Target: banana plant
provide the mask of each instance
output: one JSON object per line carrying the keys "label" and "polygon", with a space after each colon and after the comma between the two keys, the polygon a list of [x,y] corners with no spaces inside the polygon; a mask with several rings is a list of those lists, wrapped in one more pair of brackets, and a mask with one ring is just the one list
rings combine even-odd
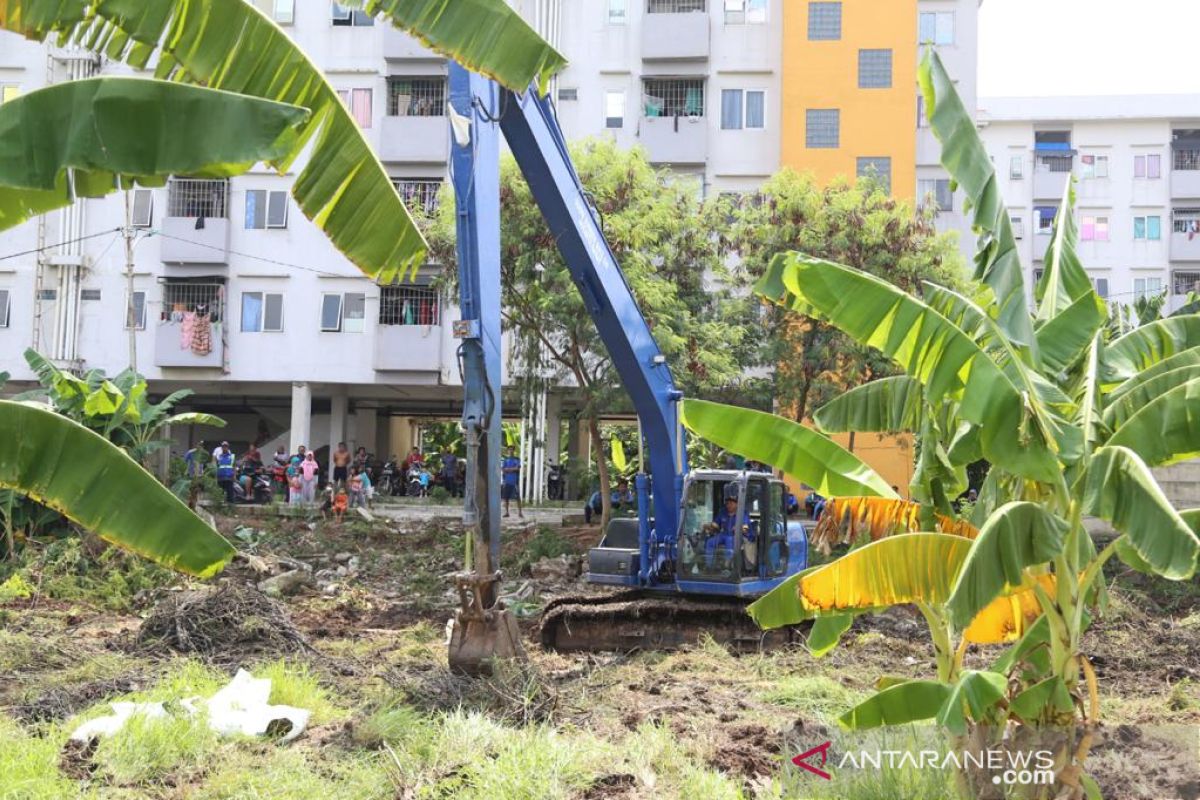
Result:
{"label": "banana plant", "polygon": [[[0,4],[0,27],[39,41],[52,37],[60,43],[71,42],[142,70],[152,65],[156,79],[198,85],[297,106],[310,112],[285,150],[263,155],[261,159],[283,173],[311,145],[307,160],[293,184],[292,193],[298,206],[363,273],[383,284],[415,272],[425,258],[425,242],[367,140],[323,73],[274,21],[248,0],[8,0]],[[370,0],[356,4],[409,32],[435,50],[522,92],[534,81],[543,91],[551,75],[565,65],[565,59],[540,37],[502,0]],[[46,209],[44,204],[25,207],[24,218]],[[144,143],[144,133],[120,141]],[[7,225],[22,221],[10,211]]]}
{"label": "banana plant", "polygon": [[[926,485],[920,513],[903,503],[886,504],[870,492],[837,501],[878,538],[829,563],[793,577],[750,608],[764,627],[816,618],[826,646],[853,616],[900,604],[915,604],[928,620],[939,670],[934,681],[893,682],[840,719],[850,729],[932,718],[958,738],[1001,723],[1083,725],[1059,752],[1056,767],[1062,797],[1099,796],[1084,767],[1099,712],[1098,683],[1080,643],[1093,612],[1103,606],[1103,568],[1114,556],[1130,567],[1178,581],[1193,577],[1200,557],[1200,539],[1192,527],[1198,515],[1174,510],[1150,469],[1200,455],[1200,377],[1197,373],[1200,314],[1167,317],[1115,336],[1075,251],[1072,185],[1064,193],[1043,277],[1035,289],[1036,307],[1030,309],[1008,218],[990,162],[939,58],[930,52],[922,61],[920,78],[932,129],[943,145],[942,163],[966,193],[980,238],[973,293],[961,294],[927,285],[918,299],[858,270],[794,253],[780,254],[757,289],[764,298],[825,321],[895,360],[904,375],[848,393],[815,416],[839,430],[913,430],[922,436],[922,455],[938,453],[925,478],[944,477],[980,455],[992,464],[972,521],[979,532],[972,538],[939,531],[936,494]],[[766,461],[804,466],[819,451],[817,430],[755,442],[739,430],[742,413],[718,409],[692,431],[718,437],[739,436],[743,454],[757,459],[784,446],[809,452]],[[963,670],[962,655],[988,624],[1013,646],[986,670]],[[1085,515],[1108,521],[1118,536],[1099,553],[1083,524]]]}

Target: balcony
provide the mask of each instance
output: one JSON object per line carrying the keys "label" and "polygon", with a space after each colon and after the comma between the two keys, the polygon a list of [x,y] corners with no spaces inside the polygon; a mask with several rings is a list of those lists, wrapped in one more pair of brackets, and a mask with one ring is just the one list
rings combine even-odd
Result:
{"label": "balcony", "polygon": [[1169,256],[1171,261],[1200,261],[1200,234],[1173,232],[1170,237]]}
{"label": "balcony", "polygon": [[168,185],[168,208],[161,227],[160,259],[165,263],[186,264],[227,265],[230,242],[230,225],[228,217],[229,184],[227,180],[172,178]]}
{"label": "balcony", "polygon": [[384,25],[382,47],[385,60],[417,60],[442,61],[441,56],[425,47],[415,38],[403,31],[391,25]]}
{"label": "balcony", "polygon": [[639,141],[646,150],[650,161],[656,164],[702,164],[706,162],[708,131],[707,120],[703,117],[693,117],[675,116],[671,117],[643,117],[640,121]]}
{"label": "balcony", "polygon": [[148,324],[154,329],[155,342],[154,363],[159,367],[220,368],[224,367],[223,328],[225,321],[225,287],[221,281],[200,281],[192,279],[167,279],[162,284],[162,301],[155,319]]}
{"label": "balcony", "polygon": [[387,162],[442,163],[447,162],[449,151],[449,137],[448,122],[446,116],[385,116],[382,122],[379,149],[380,160]]}
{"label": "balcony", "polygon": [[441,345],[442,331],[440,325],[378,325],[376,329],[374,361],[374,369],[378,371],[437,372],[441,369]]}
{"label": "balcony", "polygon": [[1033,256],[1035,261],[1044,261],[1049,247],[1054,237],[1048,234],[1035,233],[1032,237],[1033,239]]}
{"label": "balcony", "polygon": [[1175,151],[1175,168],[1171,170],[1170,185],[1171,197],[1175,199],[1200,199],[1200,162],[1200,151],[1190,151],[1191,158],[1181,159],[1181,156],[1187,156],[1190,152],[1182,151]]}
{"label": "balcony", "polygon": [[650,0],[642,22],[642,59],[647,60],[675,61],[684,60],[704,60],[710,57],[710,19],[702,0]]}
{"label": "balcony", "polygon": [[211,323],[210,346],[206,353],[204,347],[193,347],[195,336],[194,322],[188,324],[193,326],[190,332],[185,333],[185,322],[168,319],[151,323],[155,329],[155,340],[154,363],[156,367],[173,368],[222,368],[224,354],[222,340],[222,322]]}
{"label": "balcony", "polygon": [[1035,167],[1033,177],[1033,198],[1037,200],[1048,199],[1059,200],[1063,196],[1067,181],[1071,174],[1073,159],[1071,155],[1061,156],[1048,156],[1038,155],[1035,159]]}

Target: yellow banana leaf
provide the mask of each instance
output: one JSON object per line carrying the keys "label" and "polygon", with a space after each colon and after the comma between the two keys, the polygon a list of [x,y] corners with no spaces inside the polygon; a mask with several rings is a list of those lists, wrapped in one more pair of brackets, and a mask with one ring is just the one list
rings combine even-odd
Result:
{"label": "yellow banana leaf", "polygon": [[[811,544],[824,554],[829,554],[834,546],[867,537],[874,541],[895,534],[921,531],[920,505],[909,501],[872,497],[834,497],[826,500],[825,510],[811,540]],[[968,521],[955,519],[939,514],[937,518],[937,531],[974,540],[980,532]]]}

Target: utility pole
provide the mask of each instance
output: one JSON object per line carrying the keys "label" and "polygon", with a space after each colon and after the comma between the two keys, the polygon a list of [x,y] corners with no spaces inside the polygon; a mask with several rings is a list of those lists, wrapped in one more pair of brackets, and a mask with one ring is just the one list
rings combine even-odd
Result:
{"label": "utility pole", "polygon": [[125,206],[125,224],[122,230],[125,248],[127,303],[127,321],[129,356],[129,368],[136,376],[137,372],[136,338],[137,328],[136,308],[134,298],[134,232],[132,216],[132,192],[127,188],[124,192]]}

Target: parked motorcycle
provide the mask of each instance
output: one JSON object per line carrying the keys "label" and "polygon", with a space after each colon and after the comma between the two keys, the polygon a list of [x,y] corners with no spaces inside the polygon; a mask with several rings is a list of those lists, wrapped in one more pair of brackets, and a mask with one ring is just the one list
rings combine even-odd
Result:
{"label": "parked motorcycle", "polygon": [[547,497],[551,500],[562,500],[563,490],[562,471],[560,467],[552,462],[548,464],[547,479]]}
{"label": "parked motorcycle", "polygon": [[262,504],[270,504],[273,498],[271,477],[261,468],[242,470],[234,484],[233,490],[235,503]]}

